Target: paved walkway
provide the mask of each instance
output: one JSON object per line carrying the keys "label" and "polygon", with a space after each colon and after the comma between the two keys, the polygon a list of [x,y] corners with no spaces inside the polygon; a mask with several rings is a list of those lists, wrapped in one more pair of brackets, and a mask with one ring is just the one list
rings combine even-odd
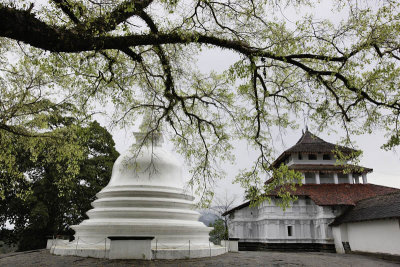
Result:
{"label": "paved walkway", "polygon": [[0,254],[0,266],[4,267],[8,266],[12,267],[27,266],[39,266],[43,267],[52,266],[62,267],[85,266],[91,267],[104,266],[149,266],[153,267],[164,266],[188,266],[193,267],[230,266],[262,266],[281,267],[304,266],[317,266],[319,267],[338,266],[342,267],[347,266],[358,267],[393,266],[400,266],[399,263],[392,262],[361,255],[344,255],[329,253],[306,252],[302,253],[266,252],[250,252],[228,253],[217,257],[198,259],[176,260],[157,260],[153,261],[131,260],[111,260],[105,259],[83,258],[71,256],[55,256],[50,254],[48,250],[37,250],[28,252]]}

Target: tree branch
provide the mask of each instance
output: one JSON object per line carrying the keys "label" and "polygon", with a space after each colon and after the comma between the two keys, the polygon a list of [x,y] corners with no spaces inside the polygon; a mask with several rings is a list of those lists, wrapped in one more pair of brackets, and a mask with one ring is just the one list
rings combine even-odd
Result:
{"label": "tree branch", "polygon": [[108,32],[113,30],[121,23],[125,21],[132,16],[136,15],[148,6],[154,1],[152,0],[129,0],[123,2],[110,12],[104,15],[99,17],[92,21],[88,21],[86,27],[88,31],[92,32],[96,31],[100,33]]}
{"label": "tree branch", "polygon": [[78,18],[75,15],[73,11],[71,6],[67,0],[51,0],[72,20],[76,25],[80,24],[80,22]]}

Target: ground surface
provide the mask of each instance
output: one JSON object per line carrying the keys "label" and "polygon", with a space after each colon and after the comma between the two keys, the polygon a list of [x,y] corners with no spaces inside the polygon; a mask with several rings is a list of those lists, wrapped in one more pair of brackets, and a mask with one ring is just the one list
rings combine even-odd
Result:
{"label": "ground surface", "polygon": [[237,253],[229,253],[219,256],[210,258],[179,260],[158,260],[152,261],[130,260],[111,260],[105,259],[83,258],[71,256],[55,256],[50,254],[48,250],[34,251],[19,253],[0,254],[0,266],[4,267],[9,266],[13,267],[26,266],[39,266],[43,267],[52,266],[62,267],[85,266],[172,266],[192,266],[196,267],[225,266],[271,266],[275,267],[310,266],[320,266],[324,267],[333,266],[338,266],[342,267],[347,266],[373,267],[378,266],[400,266],[399,263],[383,260],[367,256],[355,255],[344,255],[329,253],[318,253],[314,252],[294,253],[272,252],[248,252],[244,251]]}

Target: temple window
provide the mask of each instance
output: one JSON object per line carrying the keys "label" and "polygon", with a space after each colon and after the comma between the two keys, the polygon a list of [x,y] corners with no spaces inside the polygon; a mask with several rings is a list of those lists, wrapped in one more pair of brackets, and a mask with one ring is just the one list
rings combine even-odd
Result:
{"label": "temple window", "polygon": [[348,178],[348,174],[340,173],[338,173],[338,183],[340,184],[345,183],[349,183]]}
{"label": "temple window", "polygon": [[317,160],[317,155],[315,154],[309,154],[308,157],[309,160]]}
{"label": "temple window", "polygon": [[320,183],[323,184],[334,183],[333,173],[328,173],[320,172]]}
{"label": "temple window", "polygon": [[327,154],[323,154],[323,160],[331,160],[331,155]]}
{"label": "temple window", "polygon": [[355,184],[359,184],[360,182],[360,175],[358,174],[353,174],[353,183]]}
{"label": "temple window", "polygon": [[308,184],[315,184],[316,182],[315,175],[314,173],[306,172],[305,174],[304,172],[305,178],[305,183]]}
{"label": "temple window", "polygon": [[302,154],[300,152],[298,155],[298,160],[302,160]]}
{"label": "temple window", "polygon": [[292,236],[293,236],[293,226],[287,226],[287,233],[289,237]]}

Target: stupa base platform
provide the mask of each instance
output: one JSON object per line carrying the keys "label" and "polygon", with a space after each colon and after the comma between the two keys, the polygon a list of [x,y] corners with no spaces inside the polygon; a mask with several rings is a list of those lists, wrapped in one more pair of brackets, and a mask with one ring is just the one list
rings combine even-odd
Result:
{"label": "stupa base platform", "polygon": [[[173,248],[158,248],[152,247],[151,251],[152,259],[179,259],[200,258],[217,256],[228,252],[228,248],[221,246],[214,245],[210,247],[202,246],[204,247],[191,247],[189,251],[189,247]],[[66,244],[61,244],[54,246],[50,248],[50,253],[55,255],[66,256],[92,257],[93,258],[109,258],[110,249],[109,244],[86,245],[82,245],[76,246],[76,243],[72,242]],[[126,257],[122,257],[121,259],[126,259]]]}

